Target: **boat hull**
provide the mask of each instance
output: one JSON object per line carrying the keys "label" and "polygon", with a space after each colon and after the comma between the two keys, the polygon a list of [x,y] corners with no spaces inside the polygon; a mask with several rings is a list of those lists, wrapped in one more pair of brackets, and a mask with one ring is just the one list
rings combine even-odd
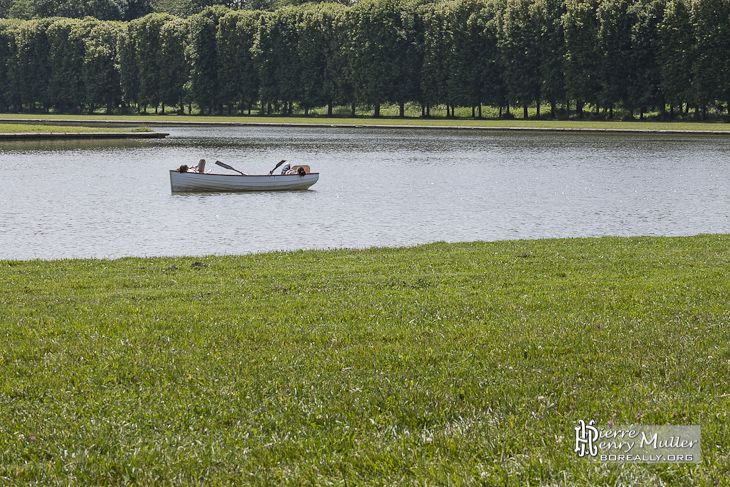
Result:
{"label": "boat hull", "polygon": [[319,173],[312,173],[301,176],[297,174],[293,175],[241,175],[182,173],[175,170],[170,170],[171,191],[175,193],[182,192],[237,192],[260,191],[282,191],[303,190],[307,189],[317,182],[319,177]]}

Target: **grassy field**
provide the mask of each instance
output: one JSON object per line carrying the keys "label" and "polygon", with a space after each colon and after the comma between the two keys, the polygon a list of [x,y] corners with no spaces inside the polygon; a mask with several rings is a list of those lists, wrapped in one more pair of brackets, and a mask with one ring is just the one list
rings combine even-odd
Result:
{"label": "grassy field", "polygon": [[353,118],[348,116],[329,117],[316,115],[308,116],[228,116],[182,115],[171,114],[163,115],[149,113],[141,115],[107,115],[103,114],[81,115],[0,114],[0,120],[72,120],[101,122],[108,121],[123,121],[132,123],[149,124],[184,122],[193,123],[256,123],[329,125],[333,124],[354,125],[380,125],[452,127],[517,127],[561,129],[566,128],[577,129],[666,130],[697,131],[722,131],[730,133],[730,124],[719,122],[694,122],[612,121],[569,120],[495,119],[452,118],[436,117],[432,118],[385,116],[376,118],[371,116],[361,116]]}
{"label": "grassy field", "polygon": [[[730,280],[730,234],[681,238],[605,238],[424,245],[415,248],[284,252],[225,257],[0,262],[0,485],[728,485],[730,477]],[[702,425],[702,464],[615,465],[579,458],[574,453],[574,428],[579,420],[595,419],[601,424]]]}

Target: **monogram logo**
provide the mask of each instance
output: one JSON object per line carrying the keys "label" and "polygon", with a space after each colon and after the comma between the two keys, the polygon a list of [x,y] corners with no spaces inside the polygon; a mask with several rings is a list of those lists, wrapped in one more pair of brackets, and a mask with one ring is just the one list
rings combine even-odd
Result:
{"label": "monogram logo", "polygon": [[579,426],[575,427],[576,436],[575,451],[580,458],[588,455],[596,457],[598,451],[597,447],[595,443],[599,437],[598,429],[594,426],[595,423],[592,419],[587,425],[583,420],[579,420]]}

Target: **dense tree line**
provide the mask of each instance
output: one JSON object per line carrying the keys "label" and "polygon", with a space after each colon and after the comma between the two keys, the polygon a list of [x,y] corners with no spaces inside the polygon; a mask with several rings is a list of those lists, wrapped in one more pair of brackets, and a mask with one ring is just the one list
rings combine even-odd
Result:
{"label": "dense tree line", "polygon": [[[299,5],[313,0],[60,0],[0,0],[0,18],[12,18],[23,19],[44,18],[57,16],[72,18],[80,18],[91,17],[101,20],[117,20],[130,21],[144,16],[151,13],[164,13],[184,17],[196,14],[208,7],[219,5],[232,9],[261,10],[273,10],[289,5]],[[346,4],[350,4],[350,0],[328,0]]]}
{"label": "dense tree line", "polygon": [[186,18],[156,12],[128,22],[54,17],[29,20],[0,20],[0,111],[47,110],[66,111],[132,109],[198,108],[208,114],[234,110],[291,113],[296,107],[306,112],[316,107],[348,106],[368,105],[378,114],[381,104],[395,104],[403,115],[406,104],[418,104],[426,117],[434,106],[445,106],[451,115],[455,107],[471,107],[474,116],[481,116],[482,106],[521,108],[525,117],[529,107],[549,106],[551,116],[586,110],[613,116],[615,108],[642,115],[648,110],[705,114],[710,109],[723,111],[730,98],[730,0],[458,0],[443,2],[364,0],[350,7],[337,3],[306,4],[269,11],[212,6]]}

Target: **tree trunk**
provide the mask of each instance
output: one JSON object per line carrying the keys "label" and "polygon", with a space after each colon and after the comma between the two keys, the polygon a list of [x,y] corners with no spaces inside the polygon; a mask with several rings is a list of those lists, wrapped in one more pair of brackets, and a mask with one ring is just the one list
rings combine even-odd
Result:
{"label": "tree trunk", "polygon": [[351,105],[351,113],[352,117],[355,117],[356,115],[356,105],[357,104],[353,103]]}
{"label": "tree trunk", "polygon": [[333,103],[330,101],[328,104],[328,110],[327,112],[328,116],[332,116],[333,114]]}
{"label": "tree trunk", "polygon": [[523,106],[523,117],[524,119],[528,119],[528,107],[526,103],[524,103]]}
{"label": "tree trunk", "polygon": [[380,117],[380,104],[376,104],[374,110],[374,117]]}
{"label": "tree trunk", "polygon": [[399,105],[399,116],[400,118],[404,118],[405,116],[405,102],[401,101]]}

